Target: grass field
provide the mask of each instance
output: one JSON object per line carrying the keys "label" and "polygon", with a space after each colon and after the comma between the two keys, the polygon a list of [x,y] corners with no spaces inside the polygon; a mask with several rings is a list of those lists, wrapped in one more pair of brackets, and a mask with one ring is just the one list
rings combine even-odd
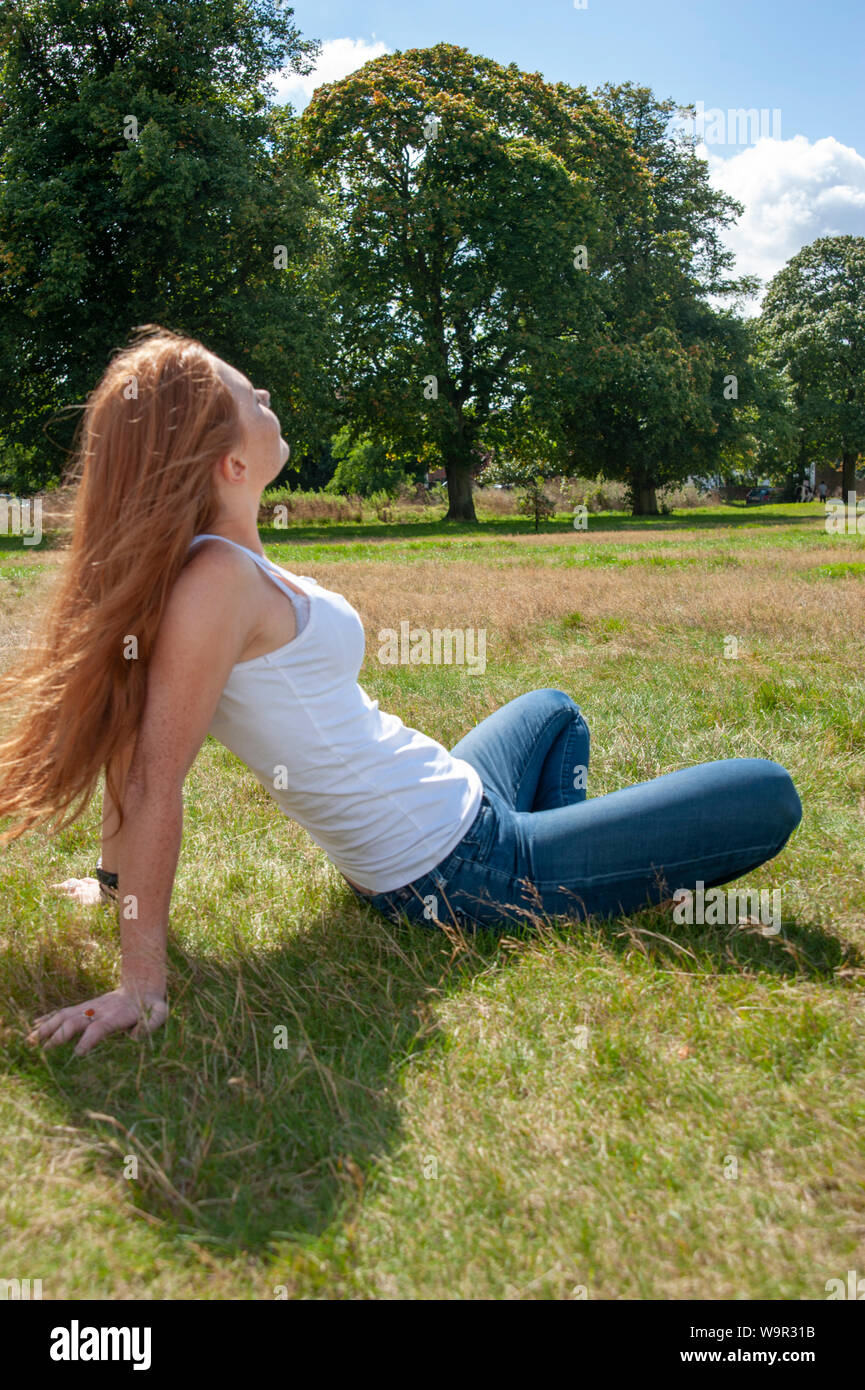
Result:
{"label": "grass field", "polygon": [[[478,533],[433,522],[262,531],[273,559],[344,594],[362,614],[368,639],[361,684],[382,706],[451,747],[474,724],[518,693],[545,686],[563,689],[582,707],[593,733],[590,796],[703,760],[729,756],[774,757],[792,773],[805,816],[784,852],[745,884],[782,891],[783,929],[773,937],[747,926],[676,926],[662,909],[607,923],[542,922],[519,935],[457,938],[391,923],[360,907],[322,852],[281,814],[240,762],[209,738],[185,783],[185,833],[171,912],[171,1019],[145,1044],[114,1037],[81,1060],[67,1046],[42,1055],[22,1041],[32,1017],[114,986],[117,924],[106,909],[78,907],[50,890],[51,881],[91,874],[98,854],[99,803],[60,837],[33,834],[0,851],[3,1079],[0,1091],[1,1277],[42,1278],[44,1298],[825,1298],[825,1281],[865,1269],[865,1119],[863,1102],[865,939],[865,536],[828,536],[820,506],[687,511],[653,521],[593,514],[584,533],[563,518],[534,533],[509,517],[483,522]],[[39,549],[0,539],[0,664],[35,621],[58,556],[51,537]],[[380,664],[378,632],[406,620],[419,627],[486,629],[486,669]]]}

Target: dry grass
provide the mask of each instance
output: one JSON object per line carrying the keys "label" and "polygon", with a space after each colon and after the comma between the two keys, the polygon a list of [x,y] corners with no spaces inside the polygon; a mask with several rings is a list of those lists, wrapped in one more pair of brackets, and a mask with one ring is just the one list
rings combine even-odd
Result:
{"label": "dry grass", "polygon": [[[488,642],[510,646],[536,642],[536,625],[554,622],[578,611],[589,622],[613,616],[637,625],[630,639],[645,646],[670,624],[725,633],[756,634],[800,641],[817,651],[849,644],[861,647],[865,632],[861,581],[855,577],[834,582],[830,595],[798,580],[803,569],[825,562],[825,554],[818,549],[773,557],[769,566],[765,556],[743,557],[740,569],[717,572],[689,568],[683,571],[622,568],[551,568],[528,564],[492,570],[448,558],[444,552],[440,559],[384,571],[381,564],[356,562],[348,568],[338,563],[318,563],[315,577],[326,587],[337,588],[362,612],[368,636],[405,619],[420,627],[488,627]],[[669,559],[694,558],[693,546],[671,548]],[[528,552],[542,548],[547,538],[526,537],[522,543]]]}

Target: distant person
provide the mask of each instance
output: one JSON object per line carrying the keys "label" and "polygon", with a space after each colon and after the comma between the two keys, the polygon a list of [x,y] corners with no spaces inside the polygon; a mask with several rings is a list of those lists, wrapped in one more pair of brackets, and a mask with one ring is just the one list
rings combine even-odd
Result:
{"label": "distant person", "polygon": [[818,490],[819,495],[819,499],[821,502],[825,502],[828,494],[828,487],[825,480],[820,482]]}
{"label": "distant person", "polygon": [[[208,732],[245,763],[287,816],[305,828],[364,904],[392,920],[431,925],[519,926],[525,912],[613,918],[668,899],[670,889],[725,885],[778,856],[802,817],[801,802],[788,771],[766,758],[732,757],[690,766],[588,798],[589,728],[573,698],[555,687],[527,690],[488,714],[450,749],[380,707],[357,682],[366,647],[363,620],[344,596],[267,559],[258,530],[262,496],[290,455],[267,393],[201,344],[150,325],[138,342],[114,356],[87,402],[73,537],[38,644],[0,683],[0,697],[26,692],[28,713],[0,746],[0,816],[15,820],[0,844],[66,811],[81,817],[105,768],[102,855],[95,877],[55,885],[77,901],[98,901],[101,890],[118,903],[122,960],[121,985],[63,1008],[55,1000],[71,989],[65,965],[43,984],[54,1007],[35,1021],[31,1040],[52,1047],[79,1037],[79,1056],[112,1033],[133,1028],[139,1038],[166,1021],[169,906],[183,831],[183,783]],[[232,787],[219,799],[219,763],[207,798],[220,809],[201,887],[208,895],[211,856],[230,857]],[[448,614],[453,582],[443,575],[438,596]],[[126,633],[137,635],[139,660],[125,660]],[[298,857],[283,839],[283,856],[299,876]],[[133,407],[124,390],[131,376],[138,386]],[[33,922],[41,926],[45,909],[34,897]],[[281,835],[275,822],[271,852],[279,858]],[[128,899],[136,905],[134,922],[125,918]]]}

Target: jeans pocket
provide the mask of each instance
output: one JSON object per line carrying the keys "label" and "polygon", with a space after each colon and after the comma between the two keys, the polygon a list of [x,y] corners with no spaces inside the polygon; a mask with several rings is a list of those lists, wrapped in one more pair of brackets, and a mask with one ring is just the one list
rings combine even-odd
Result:
{"label": "jeans pocket", "polygon": [[480,864],[486,863],[495,842],[498,822],[496,808],[484,792],[476,818],[466,834],[448,858],[447,863],[460,860]]}
{"label": "jeans pocket", "polygon": [[466,864],[485,864],[495,842],[498,822],[495,808],[485,793],[475,818],[468,831],[449,854],[430,870],[403,887],[387,892],[360,899],[392,919],[401,913],[413,921],[422,921],[427,925],[434,925],[436,906],[442,893],[447,894],[449,882]]}
{"label": "jeans pocket", "polygon": [[437,885],[431,874],[426,874],[400,889],[376,895],[366,901],[376,910],[394,923],[405,917],[411,922],[434,926],[437,899]]}

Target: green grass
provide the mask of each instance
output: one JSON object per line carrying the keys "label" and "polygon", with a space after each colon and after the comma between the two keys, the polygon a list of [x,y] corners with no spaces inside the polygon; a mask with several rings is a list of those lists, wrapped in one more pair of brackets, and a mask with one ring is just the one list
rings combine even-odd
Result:
{"label": "green grass", "polygon": [[[721,509],[646,522],[590,517],[588,534],[552,524],[540,538],[496,518],[476,535],[431,528],[309,528],[262,535],[273,558],[346,594],[365,618],[368,651],[360,682],[380,705],[449,746],[487,713],[523,691],[549,685],[569,691],[592,726],[591,796],[716,756],[772,756],[791,770],[806,813],[787,849],[744,885],[782,890],[783,928],[775,938],[748,927],[676,927],[661,909],[606,923],[537,922],[533,931],[459,939],[391,924],[360,907],[321,851],[281,814],[239,762],[209,738],[185,783],[185,835],[171,914],[171,1020],[145,1044],[114,1037],[85,1058],[27,1048],[22,1037],[32,1016],[114,985],[117,929],[108,910],[79,908],[49,891],[53,880],[91,874],[98,850],[99,805],[54,840],[37,832],[0,852],[0,978],[2,982],[2,1274],[43,1279],[44,1298],[578,1298],[823,1299],[827,1280],[865,1267],[865,1106],[863,1102],[865,938],[865,630],[858,573],[865,565],[865,538],[826,536],[821,513],[800,508]],[[488,667],[482,677],[447,667],[384,667],[376,661],[378,627],[412,614],[488,628]],[[57,557],[0,556],[2,620],[26,626]],[[741,643],[736,660],[723,655],[729,634]]]}
{"label": "green grass", "polygon": [[816,576],[828,578],[860,577],[865,575],[865,562],[855,562],[849,563],[840,562],[823,565],[816,568]]}

